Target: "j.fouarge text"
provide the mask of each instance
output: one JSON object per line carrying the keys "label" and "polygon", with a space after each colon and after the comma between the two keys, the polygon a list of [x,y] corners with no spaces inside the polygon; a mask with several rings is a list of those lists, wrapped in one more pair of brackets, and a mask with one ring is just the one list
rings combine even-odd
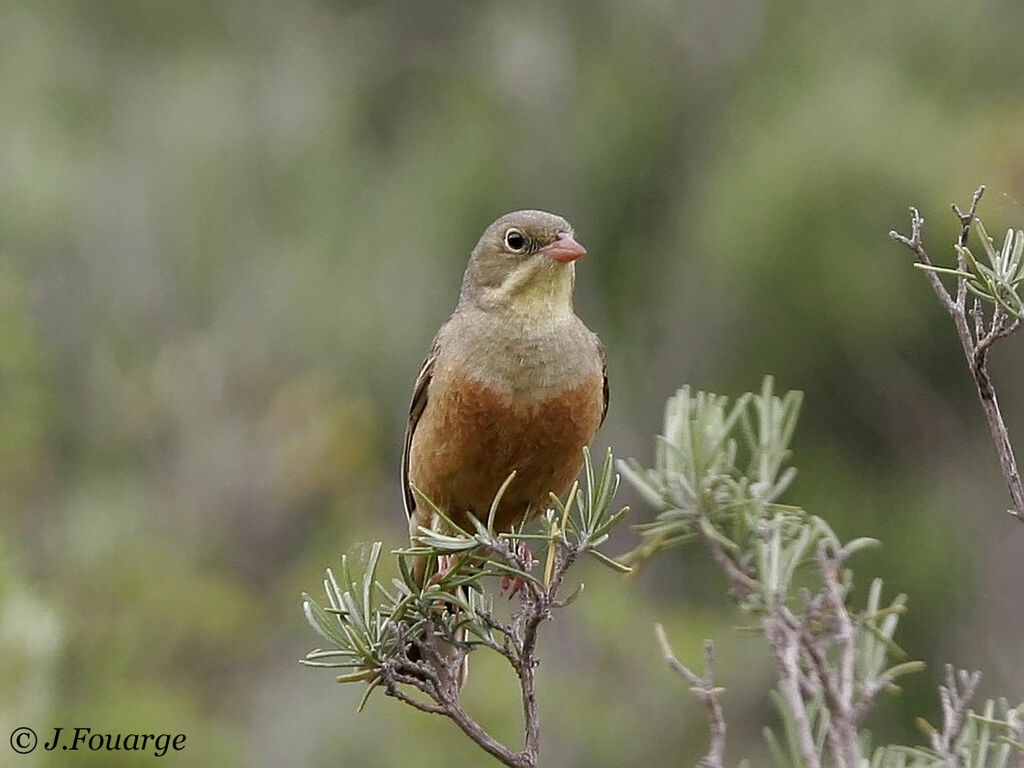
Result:
{"label": "j.fouarge text", "polygon": [[45,750],[50,751],[60,748],[65,751],[87,750],[92,751],[151,751],[154,756],[162,758],[169,750],[180,751],[185,747],[186,735],[182,733],[177,734],[163,733],[158,734],[148,733],[111,733],[95,732],[89,727],[76,727],[67,731],[62,727],[55,727],[50,740],[43,745]]}

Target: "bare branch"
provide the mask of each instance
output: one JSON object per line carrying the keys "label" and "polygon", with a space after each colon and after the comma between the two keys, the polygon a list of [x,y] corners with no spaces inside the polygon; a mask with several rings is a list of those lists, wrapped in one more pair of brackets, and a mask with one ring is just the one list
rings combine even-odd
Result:
{"label": "bare branch", "polygon": [[994,322],[992,327],[987,334],[980,338],[976,351],[976,355],[983,353],[995,342],[1012,334],[1019,328],[1021,322],[1020,319],[1014,319],[1012,323],[1007,324],[1007,317],[999,308],[999,317],[1000,321],[997,326]]}
{"label": "bare branch", "polygon": [[[954,202],[951,206],[961,225],[961,231],[957,242],[961,248],[966,247],[971,225],[974,220],[979,203],[985,191],[985,186],[981,185],[976,190],[966,214]],[[964,311],[966,299],[967,286],[966,279],[958,275],[956,304],[960,310]],[[962,273],[966,267],[965,257],[958,248],[957,253],[958,268]]]}
{"label": "bare branch", "polygon": [[985,185],[980,185],[975,191],[973,195],[971,204],[965,214],[955,202],[950,205],[961,224],[961,232],[958,240],[960,247],[965,247],[967,243],[970,227],[975,218],[979,203],[986,189]]}
{"label": "bare branch", "polygon": [[[503,763],[514,768],[533,768],[536,764],[536,758],[531,759],[523,753],[514,752],[495,739],[464,710],[458,700],[458,694],[431,665],[395,658],[385,665],[380,672],[386,694],[422,712],[444,716],[453,721],[466,735],[483,749]],[[433,701],[427,702],[410,695],[400,685],[410,686],[427,695]],[[430,646],[431,642],[423,642],[424,647]]]}
{"label": "bare branch", "polygon": [[[890,238],[902,244],[914,253],[918,263],[931,267],[933,263],[923,245],[921,233],[924,220],[916,207],[910,207],[911,217],[911,236],[905,236],[892,229],[889,233]],[[956,318],[958,311],[958,306],[943,285],[937,274],[933,271],[926,269],[925,274],[937,297],[950,315]]]}
{"label": "bare branch", "polygon": [[406,693],[394,683],[387,687],[386,691],[387,695],[391,696],[414,708],[427,713],[445,715],[447,714],[445,708],[441,706],[420,700]]}
{"label": "bare branch", "polygon": [[660,623],[655,623],[655,633],[667,665],[690,683],[692,692],[703,702],[708,711],[710,739],[708,751],[698,764],[704,768],[722,768],[727,728],[723,711],[717,697],[721,689],[714,686],[713,677],[713,643],[709,640],[705,640],[705,653],[706,665],[704,677],[700,677],[680,662],[674,654],[663,627]]}
{"label": "bare branch", "polygon": [[[540,591],[541,600],[534,600],[532,591],[525,590],[512,627],[495,621],[492,628],[504,635],[510,641],[503,646],[495,643],[484,643],[488,647],[504,656],[516,671],[520,679],[524,705],[526,743],[522,751],[514,751],[495,739],[460,705],[458,686],[453,683],[467,651],[461,647],[453,654],[438,648],[440,644],[451,645],[447,640],[433,633],[411,639],[424,661],[410,661],[404,658],[394,659],[381,669],[381,678],[387,694],[423,712],[444,716],[451,720],[475,743],[504,764],[516,768],[536,768],[539,751],[539,722],[536,705],[534,671],[536,664],[533,654],[536,641],[536,626],[543,617],[537,618],[538,613],[546,614],[547,609],[541,607],[546,601],[547,591]],[[412,686],[430,698],[430,702],[416,698],[402,689],[401,685]],[[533,626],[533,635],[524,641],[522,635],[522,625]],[[488,614],[480,615],[489,626],[493,623]]]}
{"label": "bare branch", "polygon": [[974,324],[974,338],[981,338],[985,335],[984,318],[982,307],[979,299],[975,297],[972,304],[971,312]]}

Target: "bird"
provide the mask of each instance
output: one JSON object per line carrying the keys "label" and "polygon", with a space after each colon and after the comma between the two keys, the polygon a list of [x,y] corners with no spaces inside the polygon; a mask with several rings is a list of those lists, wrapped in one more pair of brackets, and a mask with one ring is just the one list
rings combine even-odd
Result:
{"label": "bird", "polygon": [[[485,521],[498,489],[513,471],[517,472],[501,499],[493,520],[497,531],[508,531],[533,519],[549,506],[549,494],[562,495],[568,490],[583,466],[583,448],[590,444],[607,414],[609,392],[605,349],[599,337],[576,315],[573,306],[576,261],[587,253],[563,217],[537,210],[520,210],[504,214],[486,228],[470,255],[455,311],[439,329],[415,382],[407,423],[401,465],[401,479],[411,538],[416,536],[420,527],[449,533],[446,521],[432,510],[431,503],[455,524],[469,530],[469,514]],[[425,557],[413,561],[412,576],[422,587],[427,566]]]}

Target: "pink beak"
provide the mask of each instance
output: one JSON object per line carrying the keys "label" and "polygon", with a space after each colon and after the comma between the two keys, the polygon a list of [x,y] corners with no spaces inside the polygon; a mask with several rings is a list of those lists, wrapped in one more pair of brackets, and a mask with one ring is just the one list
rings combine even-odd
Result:
{"label": "pink beak", "polygon": [[559,233],[556,240],[552,243],[540,249],[540,251],[556,262],[565,263],[573,262],[586,254],[585,248],[581,245],[568,233]]}

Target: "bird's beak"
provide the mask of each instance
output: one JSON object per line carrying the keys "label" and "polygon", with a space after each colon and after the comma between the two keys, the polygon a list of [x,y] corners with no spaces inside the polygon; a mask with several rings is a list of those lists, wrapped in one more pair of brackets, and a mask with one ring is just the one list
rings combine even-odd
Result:
{"label": "bird's beak", "polygon": [[541,248],[539,252],[544,254],[551,259],[557,262],[564,263],[572,262],[580,258],[586,254],[585,248],[581,245],[568,233],[558,233],[557,239],[545,247]]}

